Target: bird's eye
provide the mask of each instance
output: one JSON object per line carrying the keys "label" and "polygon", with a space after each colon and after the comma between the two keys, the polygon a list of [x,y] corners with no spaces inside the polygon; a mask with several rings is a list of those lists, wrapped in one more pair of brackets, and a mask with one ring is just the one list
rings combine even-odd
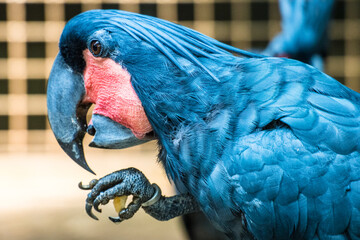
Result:
{"label": "bird's eye", "polygon": [[92,53],[96,56],[99,56],[101,52],[102,48],[101,43],[97,40],[93,40],[91,43],[91,49]]}

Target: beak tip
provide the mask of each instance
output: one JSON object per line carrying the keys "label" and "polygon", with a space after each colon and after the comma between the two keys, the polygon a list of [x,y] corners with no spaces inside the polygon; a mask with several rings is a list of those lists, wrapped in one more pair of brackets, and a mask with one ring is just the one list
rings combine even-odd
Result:
{"label": "beak tip", "polygon": [[89,167],[85,159],[84,152],[82,146],[82,138],[78,138],[74,141],[70,143],[65,143],[58,140],[59,143],[62,148],[69,157],[75,162],[83,168],[93,174],[96,175],[94,171]]}
{"label": "beak tip", "polygon": [[94,171],[89,167],[84,158],[73,158],[74,161],[83,168],[89,172],[95,175],[96,175]]}
{"label": "beak tip", "polygon": [[89,172],[95,175],[96,175],[94,171],[89,167],[85,160],[81,159],[73,159],[76,163]]}
{"label": "beak tip", "polygon": [[84,169],[86,169],[86,170],[94,175],[96,175],[96,174],[93,170],[92,172],[92,168],[91,170],[89,167]]}

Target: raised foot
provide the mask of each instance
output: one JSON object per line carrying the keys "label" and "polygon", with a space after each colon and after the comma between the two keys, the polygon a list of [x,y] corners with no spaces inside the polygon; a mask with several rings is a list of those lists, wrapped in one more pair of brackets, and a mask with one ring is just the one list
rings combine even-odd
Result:
{"label": "raised foot", "polygon": [[[118,210],[118,217],[109,217],[110,220],[117,223],[130,218],[138,211],[141,206],[150,206],[158,201],[161,196],[160,188],[155,184],[151,184],[142,172],[134,168],[129,168],[114,172],[98,180],[95,179],[90,181],[89,185],[83,185],[81,181],[79,184],[79,188],[83,190],[91,190],[87,197],[85,207],[87,213],[92,219],[99,220],[92,212],[92,208],[99,212],[101,212],[99,205],[105,205],[111,200],[117,198],[116,201],[119,206],[115,206]],[[125,208],[125,201],[121,200],[122,196],[128,196],[130,195],[134,196],[132,200]]]}

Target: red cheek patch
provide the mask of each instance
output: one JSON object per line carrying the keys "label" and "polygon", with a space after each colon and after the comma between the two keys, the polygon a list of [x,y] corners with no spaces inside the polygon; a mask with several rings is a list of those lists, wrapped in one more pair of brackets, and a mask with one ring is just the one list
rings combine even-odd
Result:
{"label": "red cheek patch", "polygon": [[132,130],[135,136],[140,139],[144,137],[146,133],[152,131],[152,128],[145,113],[140,100],[134,90],[130,81],[131,77],[129,73],[120,65],[111,59],[107,58],[95,58],[88,49],[83,51],[83,55],[86,62],[86,66],[84,72],[84,76],[86,95],[84,100],[96,104],[93,113],[102,115],[108,117],[113,120]]}

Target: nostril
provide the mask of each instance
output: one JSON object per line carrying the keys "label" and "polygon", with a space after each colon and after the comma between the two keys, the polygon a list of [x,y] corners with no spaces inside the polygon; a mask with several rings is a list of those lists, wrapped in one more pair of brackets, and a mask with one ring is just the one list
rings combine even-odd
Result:
{"label": "nostril", "polygon": [[94,126],[93,125],[89,125],[87,129],[87,133],[92,136],[94,136],[96,132],[96,130]]}

